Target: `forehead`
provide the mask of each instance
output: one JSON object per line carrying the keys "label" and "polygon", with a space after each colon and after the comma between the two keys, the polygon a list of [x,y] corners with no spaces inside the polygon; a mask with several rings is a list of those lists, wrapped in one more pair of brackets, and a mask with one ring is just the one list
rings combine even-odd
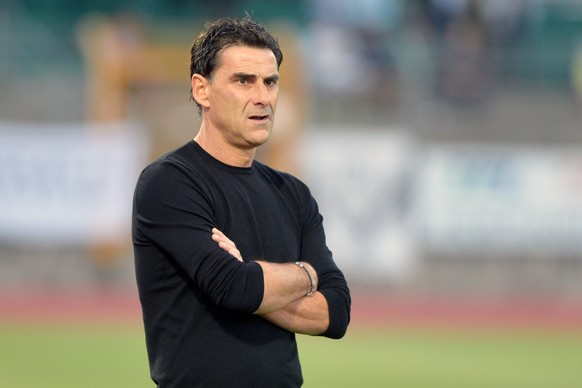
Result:
{"label": "forehead", "polygon": [[258,48],[246,46],[231,46],[222,50],[219,55],[218,65],[216,71],[220,70],[228,72],[265,73],[278,73],[276,58],[274,54],[270,49],[264,48]]}

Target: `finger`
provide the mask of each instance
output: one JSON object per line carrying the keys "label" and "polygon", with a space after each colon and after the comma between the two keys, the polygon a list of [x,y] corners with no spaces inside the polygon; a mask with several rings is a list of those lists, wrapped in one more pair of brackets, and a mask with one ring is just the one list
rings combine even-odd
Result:
{"label": "finger", "polygon": [[232,242],[223,232],[216,228],[213,228],[212,230],[213,236],[216,235],[219,239],[223,241]]}
{"label": "finger", "polygon": [[224,236],[224,235],[221,231],[216,228],[212,228],[212,236],[213,240],[217,241],[221,240]]}
{"label": "finger", "polygon": [[221,242],[218,244],[220,248],[224,250],[228,253],[236,258],[238,260],[243,262],[242,257],[239,250],[237,248],[230,245],[223,243],[225,242]]}
{"label": "finger", "polygon": [[219,247],[224,250],[231,255],[235,257],[238,261],[243,261],[240,251],[236,248],[236,244],[225,235],[220,230],[216,228],[212,228],[212,237],[213,241],[217,242]]}
{"label": "finger", "polygon": [[212,231],[212,240],[218,243],[223,242],[229,244],[227,243],[231,243],[231,242],[222,232],[215,228],[213,228]]}

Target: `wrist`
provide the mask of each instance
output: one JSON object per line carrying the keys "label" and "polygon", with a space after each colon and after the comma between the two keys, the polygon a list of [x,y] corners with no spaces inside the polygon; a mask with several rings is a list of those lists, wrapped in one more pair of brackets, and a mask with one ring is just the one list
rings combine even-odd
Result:
{"label": "wrist", "polygon": [[300,267],[305,273],[309,283],[308,290],[306,294],[306,296],[311,296],[316,289],[316,285],[314,277],[310,272],[306,265],[302,262],[297,260],[294,264]]}

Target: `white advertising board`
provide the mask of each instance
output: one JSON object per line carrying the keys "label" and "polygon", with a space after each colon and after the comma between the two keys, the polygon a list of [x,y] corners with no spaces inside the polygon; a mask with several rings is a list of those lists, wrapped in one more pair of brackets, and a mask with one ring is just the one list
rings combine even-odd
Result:
{"label": "white advertising board", "polygon": [[133,190],[137,176],[147,157],[147,142],[136,129],[128,126],[86,127],[80,124],[47,125],[0,122],[0,240],[19,242],[41,242],[78,244],[91,240],[113,240],[127,238],[131,220],[131,205]]}
{"label": "white advertising board", "polygon": [[533,252],[550,252],[580,255],[582,247],[582,148],[567,147],[483,146],[466,144],[453,146],[434,146],[428,149],[418,182],[417,224],[421,241],[432,250],[444,252],[497,252],[513,254],[525,254]]}
{"label": "white advertising board", "polygon": [[410,192],[416,157],[414,140],[401,131],[383,128],[345,128],[331,127],[308,130],[300,158],[303,162],[303,174],[320,206],[329,247],[333,251],[335,259],[349,277],[375,281],[398,281],[407,277],[414,266],[416,253],[409,217],[412,204]]}

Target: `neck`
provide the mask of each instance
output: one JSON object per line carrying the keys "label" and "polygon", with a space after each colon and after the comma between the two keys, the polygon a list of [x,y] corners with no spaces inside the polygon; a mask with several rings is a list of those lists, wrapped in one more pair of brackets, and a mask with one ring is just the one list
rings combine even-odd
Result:
{"label": "neck", "polygon": [[203,149],[216,159],[225,164],[237,167],[251,167],[256,152],[256,148],[248,149],[242,149],[228,143],[221,137],[214,136],[207,130],[203,124],[194,139]]}

